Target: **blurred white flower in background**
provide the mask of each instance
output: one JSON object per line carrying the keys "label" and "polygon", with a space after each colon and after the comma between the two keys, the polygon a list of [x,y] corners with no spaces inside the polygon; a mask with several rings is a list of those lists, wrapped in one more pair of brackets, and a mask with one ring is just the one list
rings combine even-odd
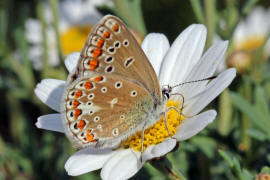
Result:
{"label": "blurred white flower in background", "polygon": [[[243,50],[250,51],[255,50],[262,46],[264,41],[266,40],[267,36],[270,31],[270,9],[265,9],[262,7],[256,6],[247,17],[239,22],[235,30],[233,37],[234,46],[235,50]],[[270,42],[269,38],[266,44],[265,51],[265,52],[268,57],[270,54]]]}
{"label": "blurred white flower in background", "polygon": [[[90,32],[91,28],[102,16],[95,7],[101,5],[111,6],[114,4],[109,0],[67,0],[59,2],[59,26],[60,38],[62,50],[64,56],[72,52],[81,50],[89,32]],[[27,20],[25,24],[26,32],[26,38],[30,45],[29,54],[30,59],[33,63],[33,67],[37,70],[42,68],[44,52],[42,32],[42,23],[37,19],[32,18]],[[44,15],[47,27],[46,30],[46,36],[48,55],[48,62],[50,66],[54,66],[58,65],[60,61],[57,48],[57,40],[55,32],[53,25],[53,17],[51,8],[47,2],[44,6]]]}
{"label": "blurred white flower in background", "polygon": [[266,42],[263,53],[261,59],[266,59],[270,57],[270,40],[266,38],[270,32],[270,9],[266,9],[262,7],[256,6],[246,18],[241,20],[236,27],[233,36],[233,50],[229,57],[228,56],[227,65],[231,67],[236,67],[239,73],[243,73],[247,71],[251,66],[253,59],[252,59],[255,52]]}

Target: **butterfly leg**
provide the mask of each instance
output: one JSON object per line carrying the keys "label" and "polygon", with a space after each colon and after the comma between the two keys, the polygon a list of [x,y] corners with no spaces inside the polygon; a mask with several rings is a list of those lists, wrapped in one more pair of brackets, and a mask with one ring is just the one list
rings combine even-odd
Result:
{"label": "butterfly leg", "polygon": [[182,100],[181,109],[180,107],[181,111],[181,113],[184,107],[184,100],[185,102],[184,96],[180,93],[174,93],[169,95],[173,96],[174,94],[174,96],[179,95],[177,96],[181,96]]}
{"label": "butterfly leg", "polygon": [[167,125],[167,117],[166,116],[169,110],[174,109],[176,112],[177,110],[177,112],[180,116],[181,118],[182,112],[182,108],[180,112],[176,107],[172,106],[169,107],[163,112],[160,114],[164,116],[164,123],[167,130],[168,134],[171,138],[175,138],[171,136],[173,135],[171,134]]}
{"label": "butterfly leg", "polygon": [[146,123],[145,123],[142,130],[142,134],[141,147],[141,153],[140,160],[142,163],[142,154],[144,149],[143,148],[144,138],[144,134]]}
{"label": "butterfly leg", "polygon": [[167,125],[167,117],[166,119],[167,108],[164,113],[163,111],[162,114],[163,118],[164,116],[164,123],[169,136],[172,137],[171,132],[170,134],[169,129]]}

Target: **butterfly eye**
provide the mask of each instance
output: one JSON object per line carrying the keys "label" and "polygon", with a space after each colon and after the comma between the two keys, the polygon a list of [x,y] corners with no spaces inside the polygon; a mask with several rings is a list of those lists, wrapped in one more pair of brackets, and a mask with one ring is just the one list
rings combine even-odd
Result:
{"label": "butterfly eye", "polygon": [[118,89],[122,87],[122,82],[119,81],[115,83],[115,88]]}
{"label": "butterfly eye", "polygon": [[105,69],[105,72],[108,73],[110,73],[114,71],[114,67],[110,65],[111,66],[107,66]]}
{"label": "butterfly eye", "polygon": [[76,133],[80,132],[80,128],[78,128],[78,122],[74,122],[70,124],[70,128],[73,133],[78,134]]}
{"label": "butterfly eye", "polygon": [[133,57],[129,57],[131,58],[126,59],[124,64],[126,68],[127,68],[133,63],[135,59]]}
{"label": "butterfly eye", "polygon": [[94,113],[93,109],[92,111],[91,109],[89,112],[90,115],[93,115]]}
{"label": "butterfly eye", "polygon": [[100,131],[104,130],[102,128],[102,125],[100,123],[97,127],[98,130]]}
{"label": "butterfly eye", "polygon": [[100,119],[100,117],[99,116],[95,116],[93,120],[94,122],[98,122]]}
{"label": "butterfly eye", "polygon": [[114,128],[112,131],[112,135],[114,136],[118,136],[119,134],[119,129],[118,128]]}
{"label": "butterfly eye", "polygon": [[108,51],[110,54],[114,54],[116,51],[114,47],[110,47],[109,49],[108,47]]}
{"label": "butterfly eye", "polygon": [[88,99],[92,100],[93,98],[94,100],[94,93],[92,93],[88,95]]}
{"label": "butterfly eye", "polygon": [[75,114],[74,110],[71,110],[66,113],[66,114],[68,121],[72,121],[71,122],[75,120]]}
{"label": "butterfly eye", "polygon": [[105,62],[108,63],[112,63],[114,59],[113,58],[112,56],[108,56],[107,58],[106,56]]}
{"label": "butterfly eye", "polygon": [[75,98],[76,90],[74,90],[70,92],[68,96],[69,99],[74,99]]}
{"label": "butterfly eye", "polygon": [[137,92],[138,91],[135,90],[131,91],[130,95],[133,97],[136,97],[137,96]]}
{"label": "butterfly eye", "polygon": [[129,41],[128,40],[124,40],[123,43],[123,44],[126,48],[129,44]]}
{"label": "butterfly eye", "polygon": [[107,87],[102,87],[101,90],[102,93],[106,93],[107,91]]}
{"label": "butterfly eye", "polygon": [[118,41],[117,40],[114,44],[115,49],[116,48],[120,48],[120,42]]}

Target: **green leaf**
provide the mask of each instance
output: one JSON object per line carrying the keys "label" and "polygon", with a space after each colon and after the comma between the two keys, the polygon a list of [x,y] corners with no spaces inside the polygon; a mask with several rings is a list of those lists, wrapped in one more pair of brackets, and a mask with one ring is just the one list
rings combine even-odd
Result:
{"label": "green leaf", "polygon": [[135,30],[137,30],[142,36],[146,35],[146,28],[144,22],[141,6],[141,0],[124,0],[126,1],[120,0],[114,0],[115,7],[115,11],[116,15],[120,16],[129,26]]}
{"label": "green leaf", "polygon": [[270,126],[270,122],[269,121],[265,121],[252,105],[247,101],[239,95],[237,93],[231,92],[230,91],[230,95],[234,106],[239,109],[239,110],[250,118],[254,125],[258,127],[258,128],[264,132],[269,136],[270,136],[270,132],[269,130]]}
{"label": "green leaf", "polygon": [[243,178],[246,180],[253,180],[255,176],[250,172],[248,170],[244,169],[242,173]]}
{"label": "green leaf", "polygon": [[231,168],[234,166],[234,163],[230,156],[224,151],[220,149],[219,148],[218,152],[221,157],[228,163]]}
{"label": "green leaf", "polygon": [[201,1],[195,0],[190,0],[190,3],[194,13],[196,17],[198,22],[202,24],[204,24],[205,20],[203,14],[204,14],[201,3],[199,2]]}
{"label": "green leaf", "polygon": [[200,136],[195,136],[197,137],[193,137],[191,140],[192,143],[197,145],[200,150],[202,150],[203,153],[210,159],[214,157],[216,148],[217,147],[216,143],[213,139],[206,137]]}
{"label": "green leaf", "polygon": [[258,130],[254,129],[248,129],[247,134],[255,139],[260,140],[258,141],[263,141],[267,139],[267,135],[264,133]]}
{"label": "green leaf", "polygon": [[266,166],[265,166],[261,169],[261,173],[265,173],[270,174],[270,167]]}
{"label": "green leaf", "polygon": [[252,9],[256,4],[257,2],[258,4],[259,0],[250,0],[246,1],[246,2],[242,10],[243,14],[247,15]]}
{"label": "green leaf", "polygon": [[266,93],[264,89],[262,87],[258,86],[255,90],[255,106],[259,114],[263,115],[261,116],[266,116],[268,120],[270,118],[270,114],[268,104],[267,98],[264,97],[266,97]]}

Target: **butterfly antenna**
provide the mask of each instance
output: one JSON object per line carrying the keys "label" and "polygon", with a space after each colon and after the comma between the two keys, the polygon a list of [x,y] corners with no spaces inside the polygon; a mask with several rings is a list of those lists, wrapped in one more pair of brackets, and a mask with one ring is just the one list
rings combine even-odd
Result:
{"label": "butterfly antenna", "polygon": [[179,84],[171,87],[172,88],[173,88],[187,84],[198,82],[209,80],[215,79],[217,76],[212,76],[210,77],[198,80],[190,81]]}

